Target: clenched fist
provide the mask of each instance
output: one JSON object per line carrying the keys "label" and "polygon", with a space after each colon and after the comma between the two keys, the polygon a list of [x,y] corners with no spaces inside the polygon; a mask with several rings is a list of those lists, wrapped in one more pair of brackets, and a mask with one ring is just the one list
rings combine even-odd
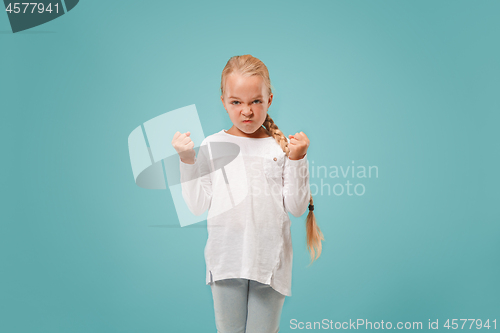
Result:
{"label": "clenched fist", "polygon": [[299,132],[294,135],[289,135],[289,145],[288,143],[289,153],[288,158],[291,160],[297,160],[301,159],[306,155],[310,142],[308,138],[304,132]]}
{"label": "clenched fist", "polygon": [[172,146],[174,147],[178,154],[182,162],[189,164],[194,164],[196,154],[194,148],[194,143],[189,136],[191,135],[189,131],[185,133],[180,133],[178,130],[174,135],[172,142]]}

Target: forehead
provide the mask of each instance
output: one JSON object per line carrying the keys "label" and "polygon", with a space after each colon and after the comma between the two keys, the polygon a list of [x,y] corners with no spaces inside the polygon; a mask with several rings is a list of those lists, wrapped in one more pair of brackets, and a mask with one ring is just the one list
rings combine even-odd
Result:
{"label": "forehead", "polygon": [[263,81],[263,78],[259,75],[244,76],[240,74],[236,73],[232,73],[227,76],[225,84],[225,92],[227,96],[231,96],[235,97],[246,98],[244,97],[252,98],[259,94],[264,95],[265,89],[265,85]]}

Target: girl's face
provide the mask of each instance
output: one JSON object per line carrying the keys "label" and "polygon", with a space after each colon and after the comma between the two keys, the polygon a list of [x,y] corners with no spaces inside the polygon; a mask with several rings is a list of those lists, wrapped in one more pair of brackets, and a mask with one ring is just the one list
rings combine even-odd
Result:
{"label": "girl's face", "polygon": [[228,133],[239,136],[254,137],[262,137],[267,136],[266,131],[262,126],[266,117],[268,108],[271,104],[273,95],[268,96],[266,88],[263,79],[260,75],[254,75],[247,77],[237,73],[231,73],[226,78],[224,90],[224,94],[221,98],[223,104],[228,113],[233,125]]}

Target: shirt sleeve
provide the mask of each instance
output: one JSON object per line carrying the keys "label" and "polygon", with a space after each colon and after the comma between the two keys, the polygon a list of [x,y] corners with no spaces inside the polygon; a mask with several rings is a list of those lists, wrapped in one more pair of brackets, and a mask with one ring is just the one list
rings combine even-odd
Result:
{"label": "shirt sleeve", "polygon": [[188,164],[179,159],[180,167],[180,175],[182,195],[188,207],[193,214],[198,216],[204,213],[210,206],[212,198],[212,185],[210,175],[210,161],[208,151],[208,146],[204,139],[201,145],[194,164]]}
{"label": "shirt sleeve", "polygon": [[283,193],[285,210],[296,217],[303,215],[308,207],[308,204],[310,200],[310,194],[309,173],[307,159],[307,153],[302,159],[296,160],[291,160],[285,155],[285,165],[283,182],[284,186]]}

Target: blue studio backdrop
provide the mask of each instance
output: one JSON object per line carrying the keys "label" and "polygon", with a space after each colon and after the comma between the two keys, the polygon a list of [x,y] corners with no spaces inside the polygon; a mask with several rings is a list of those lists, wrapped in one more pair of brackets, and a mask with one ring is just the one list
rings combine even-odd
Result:
{"label": "blue studio backdrop", "polygon": [[322,256],[310,266],[306,246],[305,215],[292,218],[293,261],[292,296],[285,299],[280,326],[282,333],[303,330],[346,330],[355,329],[465,330],[498,331],[500,323],[500,269],[499,156],[500,26],[498,1],[243,1],[72,1],[53,1],[50,13],[47,0],[22,20],[10,1],[4,1],[6,11],[0,14],[1,209],[0,214],[0,332],[216,332],[211,288],[205,284],[204,248],[207,240],[206,220],[181,228],[171,192],[167,189],[146,189],[135,184],[127,140],[134,129],[161,114],[195,104],[204,137],[232,126],[220,100],[220,73],[231,56],[250,54],[262,60],[269,70],[275,98],[268,111],[285,135],[303,131],[311,141],[308,153],[311,188],[317,221],[324,235]]}

